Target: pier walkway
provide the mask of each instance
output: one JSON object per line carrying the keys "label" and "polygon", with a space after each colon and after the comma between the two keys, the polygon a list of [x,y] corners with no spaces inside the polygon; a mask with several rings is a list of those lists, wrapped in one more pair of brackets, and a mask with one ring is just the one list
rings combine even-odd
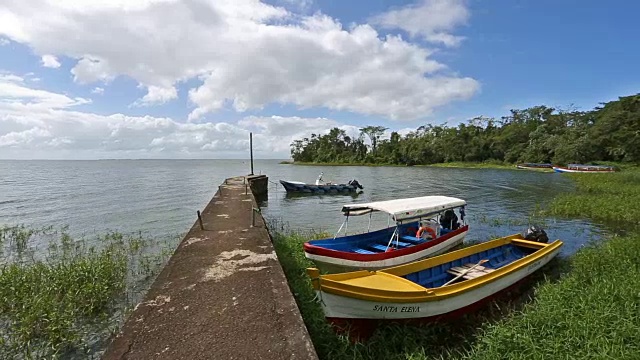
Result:
{"label": "pier walkway", "polygon": [[[130,315],[123,327],[103,355],[104,359],[318,359],[274,250],[262,216],[256,211],[255,226],[251,226],[253,213],[258,206],[251,190],[246,191],[244,176],[226,179],[202,213],[203,231],[197,220],[155,281],[143,300]],[[255,178],[254,190],[266,184],[265,176]]]}

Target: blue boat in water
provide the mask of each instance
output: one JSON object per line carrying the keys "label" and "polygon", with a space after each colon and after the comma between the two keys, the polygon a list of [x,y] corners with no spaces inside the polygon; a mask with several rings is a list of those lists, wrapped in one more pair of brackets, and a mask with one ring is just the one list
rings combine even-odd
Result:
{"label": "blue boat in water", "polygon": [[345,184],[337,184],[329,182],[324,182],[322,179],[323,174],[322,172],[314,184],[303,183],[305,182],[280,180],[280,182],[288,193],[297,193],[320,194],[335,194],[355,192],[364,188],[356,179],[352,180]]}

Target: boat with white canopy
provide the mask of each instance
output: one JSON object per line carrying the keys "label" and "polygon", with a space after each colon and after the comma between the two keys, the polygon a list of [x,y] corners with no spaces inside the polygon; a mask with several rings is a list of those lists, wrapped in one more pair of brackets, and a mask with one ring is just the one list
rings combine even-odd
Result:
{"label": "boat with white canopy", "polygon": [[[334,237],[304,242],[305,256],[314,262],[318,268],[324,272],[337,272],[364,269],[371,270],[394,266],[441,254],[461,244],[470,227],[464,222],[466,201],[458,198],[443,196],[424,196],[419,197],[355,204],[344,205],[341,211],[346,218]],[[366,232],[348,235],[349,217],[369,215],[369,225]],[[371,216],[379,212],[388,214],[388,226],[371,232]],[[344,230],[343,236],[337,236]],[[460,217],[455,213],[456,208]]]}

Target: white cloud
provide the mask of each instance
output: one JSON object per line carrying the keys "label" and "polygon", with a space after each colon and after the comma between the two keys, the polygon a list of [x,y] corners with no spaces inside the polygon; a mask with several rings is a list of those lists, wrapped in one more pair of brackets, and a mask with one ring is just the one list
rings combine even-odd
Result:
{"label": "white cloud", "polygon": [[148,116],[128,116],[120,114],[102,115],[73,110],[75,106],[85,104],[88,100],[30,87],[22,78],[14,75],[0,75],[0,158],[69,158],[73,159],[110,158],[218,158],[246,156],[249,146],[249,132],[254,132],[254,152],[256,157],[279,158],[288,158],[290,151],[289,144],[295,139],[307,137],[312,133],[324,133],[335,126],[345,129],[349,133],[357,133],[356,127],[341,124],[333,120],[292,117],[248,117],[235,124],[225,122],[211,123],[184,123],[173,119]]}
{"label": "white cloud", "polygon": [[55,56],[51,55],[43,55],[41,58],[42,64],[44,67],[53,68],[58,68],[62,65],[60,63]]}
{"label": "white cloud", "polygon": [[100,87],[96,87],[90,91],[92,92],[90,93],[101,95],[104,93],[104,88]]}
{"label": "white cloud", "polygon": [[466,0],[422,0],[418,3],[409,5],[386,12],[372,18],[371,22],[387,29],[401,29],[406,31],[413,36],[421,36],[426,40],[433,43],[440,43],[448,47],[458,46],[464,37],[454,35],[450,33],[454,29],[459,26],[467,23],[470,13],[466,5]]}
{"label": "white cloud", "polygon": [[314,2],[314,0],[278,0],[277,3],[288,8],[290,8],[294,10],[303,11],[303,12],[309,10],[312,6]]}
{"label": "white cloud", "polygon": [[141,99],[133,104],[135,106],[141,106],[155,104],[162,104],[167,102],[178,97],[177,90],[172,86],[167,87],[149,86],[147,89],[147,94]]}
{"label": "white cloud", "polygon": [[[478,91],[480,85],[474,79],[453,74],[446,66],[430,58],[432,51],[394,36],[381,37],[374,28],[365,24],[344,28],[337,20],[319,13],[307,16],[254,0],[149,0],[133,2],[123,0],[94,2],[26,0],[7,4],[0,11],[0,34],[31,47],[38,54],[63,55],[78,61],[71,71],[78,83],[107,82],[121,75],[130,77],[149,90],[135,105],[161,103],[177,98],[176,84],[195,78],[202,80],[201,85],[188,89],[189,99],[195,106],[190,118],[194,120],[226,106],[242,111],[261,108],[270,103],[289,103],[304,108],[321,106],[332,109],[385,116],[393,119],[410,120],[428,115],[437,107],[458,99],[468,99]],[[440,2],[430,0],[430,11],[425,14],[431,33],[415,24],[415,32],[440,41],[453,42],[444,36],[466,16],[457,15],[459,7],[437,6]],[[395,26],[391,20],[382,26]]]}
{"label": "white cloud", "polygon": [[0,46],[5,46],[11,43],[10,42],[8,39],[1,37],[0,38]]}

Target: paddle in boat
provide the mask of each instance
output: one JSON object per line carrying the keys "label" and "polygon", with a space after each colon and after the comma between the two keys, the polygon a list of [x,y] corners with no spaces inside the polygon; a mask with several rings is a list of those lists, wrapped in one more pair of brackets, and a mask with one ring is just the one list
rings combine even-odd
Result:
{"label": "paddle in boat", "polygon": [[455,318],[473,311],[485,302],[517,284],[542,267],[558,254],[563,244],[560,239],[548,244],[548,238],[542,229],[531,227],[525,235],[517,234],[489,241],[427,259],[377,271],[364,270],[347,273],[320,275],[318,268],[308,268],[307,271],[327,319],[337,331],[348,331],[351,337],[366,338],[381,321],[421,322]]}
{"label": "paddle in boat", "polygon": [[[303,243],[305,256],[314,262],[323,273],[350,271],[363,269],[372,270],[399,265],[443,253],[462,243],[469,228],[464,219],[466,201],[457,198],[444,196],[426,196],[356,204],[350,204],[342,206],[342,213],[346,216],[344,221],[333,238],[314,240]],[[366,233],[347,235],[349,216],[369,215],[369,225]],[[371,232],[371,216],[377,212],[387,213],[388,227]],[[456,208],[460,214],[460,222],[455,212]],[[338,236],[344,227],[344,236]],[[396,225],[389,225],[392,220]]]}
{"label": "paddle in boat", "polygon": [[553,169],[555,172],[564,173],[609,173],[617,171],[613,166],[592,165],[574,164],[568,164],[566,167],[554,166]]}
{"label": "paddle in boat", "polygon": [[326,194],[334,194],[355,192],[364,188],[356,179],[352,180],[345,184],[338,184],[330,182],[325,182],[322,178],[324,173],[321,173],[315,183],[316,184],[308,184],[303,182],[280,180],[280,182],[288,193]]}

